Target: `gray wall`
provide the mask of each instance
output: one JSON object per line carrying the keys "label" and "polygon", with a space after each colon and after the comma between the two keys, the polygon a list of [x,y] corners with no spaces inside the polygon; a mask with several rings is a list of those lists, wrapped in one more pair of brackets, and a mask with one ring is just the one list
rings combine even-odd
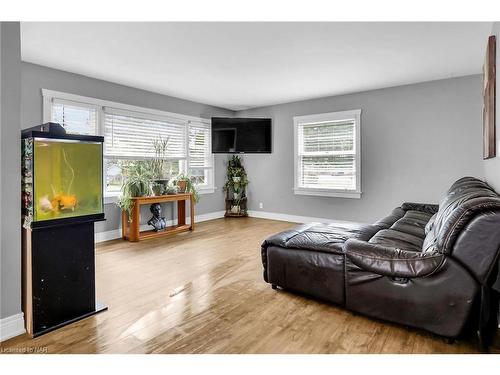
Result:
{"label": "gray wall", "polygon": [[0,80],[1,92],[0,141],[1,159],[1,221],[0,225],[1,247],[0,269],[1,274],[0,309],[0,318],[7,317],[21,312],[21,247],[20,240],[21,236],[20,193],[20,78],[21,71],[20,50],[20,26],[18,22],[1,22]]}
{"label": "gray wall", "polygon": [[[497,155],[495,158],[489,159],[483,161],[483,165],[485,180],[498,192],[500,192],[500,127],[497,125],[496,136],[496,151]],[[497,45],[496,53],[496,57],[497,65],[500,64],[500,21],[493,24],[491,35],[496,35]],[[497,113],[496,123],[499,124],[500,122],[500,98],[499,73],[497,70],[496,83],[496,89],[497,93],[496,102],[496,115]]]}
{"label": "gray wall", "polygon": [[[21,124],[24,129],[41,123],[43,119],[43,102],[41,92],[42,88],[48,89],[139,106],[194,116],[209,118],[213,116],[234,116],[233,111],[167,96],[91,78],[24,62],[22,62],[22,77]],[[196,214],[201,214],[223,210],[224,206],[222,187],[219,182],[224,180],[224,158],[218,156],[215,161],[215,186],[219,188],[215,193],[202,195],[199,203],[196,208]],[[118,229],[120,221],[120,211],[113,203],[105,205],[106,222],[96,223],[96,232]],[[147,207],[143,207],[142,215],[143,221],[147,221],[149,214]],[[167,209],[166,218],[172,218],[172,211]]]}
{"label": "gray wall", "polygon": [[[482,139],[481,120],[482,113],[481,94],[481,75],[474,75],[460,78],[443,80],[358,93],[278,105],[238,112],[239,117],[266,116],[273,117],[273,153],[266,155],[248,155],[244,157],[249,179],[249,209],[259,211],[259,202],[263,203],[264,211],[323,218],[372,222],[386,214],[394,207],[405,201],[436,202],[453,181],[465,175],[483,177],[481,165]],[[362,157],[362,199],[303,196],[293,194],[293,116],[346,110],[361,109]]]}

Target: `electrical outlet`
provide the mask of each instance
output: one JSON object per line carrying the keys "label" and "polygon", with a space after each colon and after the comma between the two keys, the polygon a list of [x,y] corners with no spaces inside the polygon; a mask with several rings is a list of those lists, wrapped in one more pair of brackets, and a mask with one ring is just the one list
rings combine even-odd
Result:
{"label": "electrical outlet", "polygon": [[263,204],[261,201],[259,204],[259,208],[262,209],[263,209]]}

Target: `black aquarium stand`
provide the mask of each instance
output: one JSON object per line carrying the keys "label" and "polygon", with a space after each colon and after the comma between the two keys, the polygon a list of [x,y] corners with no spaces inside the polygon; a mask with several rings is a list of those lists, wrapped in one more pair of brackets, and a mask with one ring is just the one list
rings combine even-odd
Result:
{"label": "black aquarium stand", "polygon": [[87,222],[23,229],[23,272],[24,270],[23,300],[27,331],[31,336],[35,337],[107,309],[107,307],[96,302],[95,279],[94,220]]}

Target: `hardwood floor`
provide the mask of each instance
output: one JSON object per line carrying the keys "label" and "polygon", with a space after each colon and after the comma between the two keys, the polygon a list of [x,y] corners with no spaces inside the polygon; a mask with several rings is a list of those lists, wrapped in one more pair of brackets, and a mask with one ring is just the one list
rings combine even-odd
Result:
{"label": "hardwood floor", "polygon": [[98,245],[96,260],[97,280],[97,292],[100,300],[109,306],[109,310],[35,339],[23,335],[1,343],[2,352],[21,352],[31,348],[50,353],[472,353],[477,351],[474,342],[461,341],[449,345],[444,339],[423,332],[365,318],[331,305],[282,291],[276,291],[263,281],[260,254],[260,244],[268,235],[291,227],[296,224],[253,218],[220,219],[198,224],[196,231],[137,243],[117,240]]}

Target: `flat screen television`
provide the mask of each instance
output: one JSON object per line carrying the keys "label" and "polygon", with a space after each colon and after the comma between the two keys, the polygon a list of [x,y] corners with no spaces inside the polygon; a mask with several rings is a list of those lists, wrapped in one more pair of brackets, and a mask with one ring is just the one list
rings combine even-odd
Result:
{"label": "flat screen television", "polygon": [[212,117],[212,153],[272,153],[272,130],[271,119],[267,118],[234,118]]}

